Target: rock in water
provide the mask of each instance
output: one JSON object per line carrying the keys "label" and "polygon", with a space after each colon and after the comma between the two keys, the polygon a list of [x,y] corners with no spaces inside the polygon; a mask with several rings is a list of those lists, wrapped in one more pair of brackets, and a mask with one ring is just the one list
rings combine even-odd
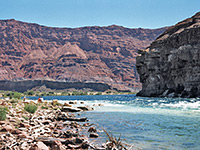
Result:
{"label": "rock in water", "polygon": [[146,96],[153,97],[157,96],[166,97],[200,97],[200,50],[200,12],[191,17],[169,28],[161,35],[148,47],[144,50],[138,51],[139,55],[136,60],[137,62],[137,69],[140,76],[140,80],[142,84],[142,90],[136,95],[141,96]]}
{"label": "rock in water", "polygon": [[76,107],[84,111],[91,111],[95,109],[89,106],[78,106],[80,107]]}
{"label": "rock in water", "polygon": [[94,127],[90,127],[88,130],[88,132],[97,132],[96,128]]}
{"label": "rock in water", "polygon": [[90,133],[89,137],[92,138],[97,138],[99,135],[96,133]]}

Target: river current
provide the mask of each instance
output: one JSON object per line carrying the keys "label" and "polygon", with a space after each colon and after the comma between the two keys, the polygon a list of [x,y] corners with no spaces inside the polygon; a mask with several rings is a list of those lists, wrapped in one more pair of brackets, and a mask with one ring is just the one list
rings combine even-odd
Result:
{"label": "river current", "polygon": [[[90,122],[98,124],[100,129],[103,127],[107,131],[114,136],[118,138],[120,136],[121,139],[126,139],[126,143],[132,144],[135,146],[145,150],[200,150],[200,99],[166,98],[150,98],[138,97],[134,95],[96,95],[94,96],[43,96],[44,100],[51,100],[56,99],[63,103],[66,101],[76,100],[78,102],[83,100],[86,104],[91,106],[96,103],[97,104],[101,103],[105,106],[94,106],[95,110],[91,112],[84,113],[80,116],[85,116],[89,118]],[[96,142],[99,140],[105,141],[106,137],[107,138],[104,132],[100,132],[102,139],[98,139]],[[35,100],[39,97],[29,97],[29,99]]]}

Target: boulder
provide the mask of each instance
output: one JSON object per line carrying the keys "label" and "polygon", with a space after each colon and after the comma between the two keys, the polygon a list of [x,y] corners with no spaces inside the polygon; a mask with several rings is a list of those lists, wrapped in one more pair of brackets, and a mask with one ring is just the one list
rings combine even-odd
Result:
{"label": "boulder", "polygon": [[2,127],[1,131],[3,132],[7,132],[7,131],[11,132],[15,129],[10,125],[6,125]]}
{"label": "boulder", "polygon": [[96,128],[94,127],[90,127],[88,130],[88,132],[97,132]]}
{"label": "boulder", "polygon": [[67,144],[68,148],[73,150],[74,149],[81,149],[82,144],[77,145],[69,144],[68,145]]}
{"label": "boulder", "polygon": [[92,138],[96,138],[100,136],[96,133],[90,133],[89,137]]}
{"label": "boulder", "polygon": [[48,137],[42,137],[40,136],[36,138],[36,141],[41,141],[47,145],[51,145],[56,141],[60,141],[61,143],[65,143],[65,141],[67,140],[58,138]]}
{"label": "boulder", "polygon": [[74,107],[63,106],[63,109],[62,107],[61,111],[66,112],[78,112],[83,111],[81,109]]}
{"label": "boulder", "polygon": [[68,117],[67,120],[72,121],[80,122],[84,122],[88,120],[87,119],[86,117],[78,118],[72,118]]}
{"label": "boulder", "polygon": [[103,106],[105,105],[101,103],[97,104],[99,103],[95,104],[92,105],[94,106]]}
{"label": "boulder", "polygon": [[88,127],[92,125],[90,123],[86,123],[82,125],[85,127]]}
{"label": "boulder", "polygon": [[27,138],[28,137],[28,133],[23,131],[19,134],[18,133],[18,137],[21,138]]}
{"label": "boulder", "polygon": [[49,148],[42,142],[40,141],[38,142],[32,146],[29,150],[49,150]]}
{"label": "boulder", "polygon": [[0,121],[0,125],[6,124],[6,121]]}
{"label": "boulder", "polygon": [[15,134],[21,134],[19,133],[23,132],[18,129],[15,129],[10,133]]}
{"label": "boulder", "polygon": [[31,125],[27,124],[21,122],[19,125],[21,127],[29,128],[30,126]]}
{"label": "boulder", "polygon": [[63,106],[71,107],[73,106],[67,103],[64,103]]}
{"label": "boulder", "polygon": [[70,101],[69,104],[77,104],[77,102],[75,101]]}
{"label": "boulder", "polygon": [[95,109],[89,106],[78,106],[80,107],[76,107],[84,111],[91,111]]}
{"label": "boulder", "polygon": [[62,144],[59,140],[55,140],[52,147],[52,150],[66,150],[66,146]]}
{"label": "boulder", "polygon": [[20,147],[20,150],[28,150],[29,148],[29,144],[27,142],[23,142]]}

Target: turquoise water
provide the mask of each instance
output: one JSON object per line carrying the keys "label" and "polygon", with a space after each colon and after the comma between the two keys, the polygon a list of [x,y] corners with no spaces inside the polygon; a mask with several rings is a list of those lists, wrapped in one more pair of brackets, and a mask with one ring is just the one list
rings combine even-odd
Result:
{"label": "turquoise water", "polygon": [[[95,103],[101,103],[105,106],[96,106],[94,111],[81,114],[83,116],[87,116],[91,122],[95,123],[104,128],[108,131],[114,136],[119,137],[121,134],[121,139],[126,139],[126,142],[133,145],[145,150],[200,150],[200,99],[182,99],[178,98],[174,99],[170,98],[151,98],[137,97],[134,95],[98,95],[94,96],[52,96],[42,97],[46,100],[58,99],[62,102],[71,100],[84,101],[87,105],[91,105]],[[99,134],[104,138],[99,140],[105,141],[106,136],[103,132]],[[30,97],[30,99],[37,99],[37,97]]]}

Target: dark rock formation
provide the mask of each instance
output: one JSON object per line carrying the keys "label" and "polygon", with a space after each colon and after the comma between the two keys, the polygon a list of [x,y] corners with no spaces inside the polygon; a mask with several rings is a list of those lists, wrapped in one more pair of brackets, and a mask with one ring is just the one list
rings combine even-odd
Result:
{"label": "dark rock formation", "polygon": [[139,51],[140,56],[137,57],[137,69],[140,76],[140,80],[142,84],[142,90],[136,95],[141,96],[149,96],[176,97],[200,97],[200,13],[198,13],[192,17],[185,20],[171,27],[161,35],[147,48],[145,50]]}
{"label": "dark rock formation", "polygon": [[95,27],[71,28],[55,28],[42,26],[35,24],[22,22],[13,19],[9,20],[0,20],[0,80],[8,80],[20,78],[33,79],[43,78],[44,77],[56,80],[64,80],[70,82],[95,82],[106,83],[117,89],[128,90],[141,88],[138,75],[136,72],[135,59],[137,55],[137,50],[146,48],[157,36],[164,32],[166,28],[156,29],[153,30],[149,29],[130,29],[114,25],[106,27],[101,27],[93,26]]}
{"label": "dark rock formation", "polygon": [[85,88],[90,89],[96,91],[105,91],[112,88],[107,84],[103,83],[90,83],[72,82],[66,82],[58,81],[40,80],[28,80],[16,81],[4,80],[0,80],[0,90],[4,90],[24,92],[28,90],[30,90],[36,87],[38,88],[39,87],[44,86],[47,88],[54,90],[64,90],[73,88],[76,89],[83,89]]}

